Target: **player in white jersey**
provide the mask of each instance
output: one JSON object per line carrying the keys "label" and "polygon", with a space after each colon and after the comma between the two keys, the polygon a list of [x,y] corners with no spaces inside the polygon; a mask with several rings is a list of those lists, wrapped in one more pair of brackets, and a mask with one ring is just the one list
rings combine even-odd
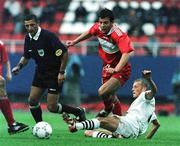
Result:
{"label": "player in white jersey", "polygon": [[[157,91],[157,88],[154,82],[151,77],[151,71],[145,69],[142,73],[142,79],[138,79],[134,81],[133,85],[132,90],[134,101],[129,108],[125,116],[112,115],[107,117],[101,117],[77,123],[71,118],[66,114],[62,114],[65,121],[69,124],[69,128],[70,132],[75,132],[79,130],[88,129],[85,131],[85,135],[88,136],[100,138],[114,138],[112,137],[121,138],[136,138],[140,135],[144,134],[147,130],[149,123],[152,123],[153,125],[150,131],[147,135],[146,138],[147,138],[151,139],[156,132],[160,125],[160,124],[155,114],[155,101],[154,96]],[[93,130],[94,129],[99,129],[97,128],[102,128],[107,130],[109,131]]]}

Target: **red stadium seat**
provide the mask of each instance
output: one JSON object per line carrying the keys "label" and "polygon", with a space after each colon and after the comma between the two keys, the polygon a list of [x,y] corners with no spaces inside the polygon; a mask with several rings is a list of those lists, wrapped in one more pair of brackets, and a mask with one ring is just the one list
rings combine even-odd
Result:
{"label": "red stadium seat", "polygon": [[146,36],[142,36],[138,38],[137,41],[139,42],[143,42],[144,43],[148,41],[148,37]]}
{"label": "red stadium seat", "polygon": [[52,23],[54,24],[50,25],[49,29],[50,27],[50,31],[55,32],[53,33],[58,33],[59,32],[60,24],[58,23]]}
{"label": "red stadium seat", "polygon": [[6,33],[12,33],[14,30],[14,24],[11,22],[7,23],[6,23],[3,28],[4,31],[6,31]]}
{"label": "red stadium seat", "polygon": [[132,36],[130,38],[132,42],[138,42],[138,37]]}
{"label": "red stadium seat", "polygon": [[143,56],[147,55],[147,52],[143,49],[145,48],[136,48],[135,51],[135,55],[138,56]]}
{"label": "red stadium seat", "polygon": [[175,25],[170,25],[167,30],[167,34],[170,35],[177,35],[178,33],[178,27]]}
{"label": "red stadium seat", "polygon": [[163,37],[160,41],[164,43],[169,43],[174,42],[172,37],[170,36],[167,36]]}
{"label": "red stadium seat", "polygon": [[42,28],[47,29],[49,28],[49,24],[46,22],[44,22],[40,24]]}
{"label": "red stadium seat", "polygon": [[63,19],[64,15],[65,14],[61,12],[57,12],[55,15],[55,21],[61,22]]}
{"label": "red stadium seat", "polygon": [[171,56],[171,48],[162,48],[160,51],[160,56]]}
{"label": "red stadium seat", "polygon": [[59,37],[60,40],[63,41],[71,40],[69,36],[70,35],[64,34],[60,34]]}
{"label": "red stadium seat", "polygon": [[11,39],[19,40],[23,40],[24,39],[24,35],[22,34],[13,34],[11,37]]}
{"label": "red stadium seat", "polygon": [[1,32],[0,34],[0,38],[3,39],[10,39],[11,38],[11,34],[6,32]]}
{"label": "red stadium seat", "polygon": [[156,27],[156,31],[155,34],[158,35],[165,35],[166,34],[166,30],[165,26],[161,25],[159,25]]}

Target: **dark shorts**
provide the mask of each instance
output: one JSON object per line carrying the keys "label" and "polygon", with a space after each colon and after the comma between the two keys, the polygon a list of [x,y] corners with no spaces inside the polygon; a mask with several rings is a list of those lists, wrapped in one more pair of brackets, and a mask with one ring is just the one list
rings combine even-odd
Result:
{"label": "dark shorts", "polygon": [[59,87],[57,78],[58,76],[58,72],[48,72],[44,73],[46,72],[43,73],[36,70],[35,73],[34,78],[32,84],[32,86],[35,86],[41,88],[48,89],[48,93],[55,94],[57,94],[62,91],[62,83]]}

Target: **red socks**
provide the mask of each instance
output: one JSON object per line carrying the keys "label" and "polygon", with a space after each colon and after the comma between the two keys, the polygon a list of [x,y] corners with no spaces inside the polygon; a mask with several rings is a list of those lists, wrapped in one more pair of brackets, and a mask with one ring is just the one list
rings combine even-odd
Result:
{"label": "red socks", "polygon": [[7,99],[4,99],[0,100],[0,108],[9,126],[12,126],[15,121],[13,115],[10,103],[9,99],[5,98]]}
{"label": "red socks", "polygon": [[119,101],[115,103],[114,104],[114,108],[112,112],[114,112],[112,113],[120,116],[122,115],[122,114],[120,101]]}
{"label": "red socks", "polygon": [[112,110],[113,114],[115,114],[121,116],[122,114],[121,108],[121,104],[117,96],[110,96],[108,100],[104,100],[105,110],[106,111],[108,112]]}

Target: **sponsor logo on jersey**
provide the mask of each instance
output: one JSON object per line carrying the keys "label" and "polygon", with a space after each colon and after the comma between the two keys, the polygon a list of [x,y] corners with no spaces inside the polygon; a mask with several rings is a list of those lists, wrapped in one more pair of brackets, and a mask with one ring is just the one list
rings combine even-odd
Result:
{"label": "sponsor logo on jersey", "polygon": [[111,54],[115,53],[119,51],[118,47],[112,43],[112,41],[111,39],[109,43],[108,41],[98,37],[99,42],[103,50],[107,53]]}
{"label": "sponsor logo on jersey", "polygon": [[62,54],[62,50],[60,49],[58,49],[55,53],[56,56],[60,56]]}
{"label": "sponsor logo on jersey", "polygon": [[43,57],[44,55],[44,50],[43,49],[39,49],[38,52],[39,56]]}

